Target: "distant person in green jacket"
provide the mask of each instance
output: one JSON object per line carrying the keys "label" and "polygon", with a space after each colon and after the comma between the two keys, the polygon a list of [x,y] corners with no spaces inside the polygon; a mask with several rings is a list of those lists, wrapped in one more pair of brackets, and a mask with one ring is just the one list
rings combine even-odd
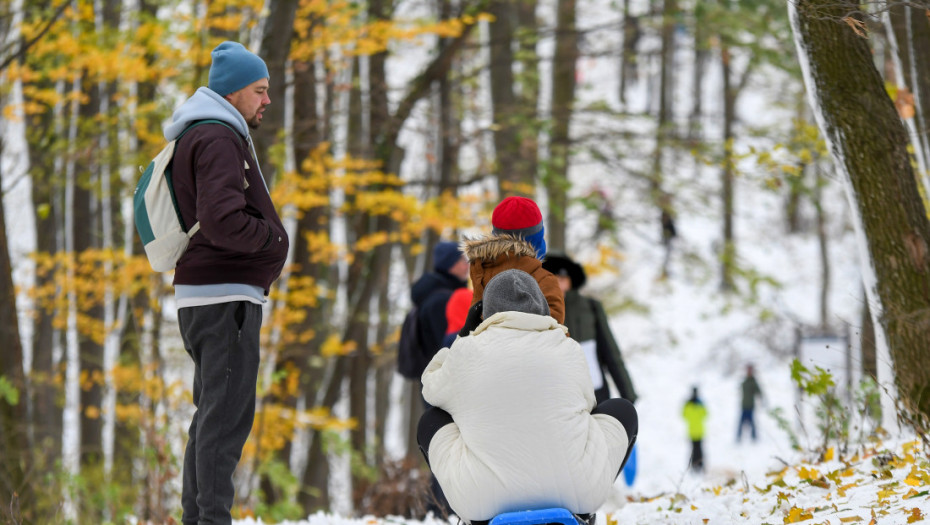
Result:
{"label": "distant person in green jacket", "polygon": [[605,311],[601,302],[580,294],[579,289],[586,283],[586,275],[582,266],[561,252],[550,251],[542,263],[542,268],[556,276],[560,288],[564,295],[564,325],[568,328],[570,337],[577,341],[584,352],[589,371],[595,391],[596,402],[600,403],[611,397],[605,371],[609,374],[617,388],[620,397],[634,403],[638,398],[621,354],[620,349],[610,329]]}
{"label": "distant person in green jacket", "polygon": [[754,376],[754,370],[753,365],[749,364],[746,368],[746,374],[741,384],[741,415],[738,427],[737,436],[737,443],[741,438],[744,426],[749,425],[752,440],[757,442],[757,434],[754,416],[755,401],[757,397],[762,399],[762,392]]}
{"label": "distant person in green jacket", "polygon": [[692,395],[685,404],[682,411],[682,416],[686,422],[688,435],[692,443],[692,450],[690,460],[690,466],[691,470],[697,473],[703,472],[704,468],[704,462],[702,446],[702,441],[705,431],[704,423],[707,417],[707,411],[698,394],[698,388],[695,386],[692,391]]}

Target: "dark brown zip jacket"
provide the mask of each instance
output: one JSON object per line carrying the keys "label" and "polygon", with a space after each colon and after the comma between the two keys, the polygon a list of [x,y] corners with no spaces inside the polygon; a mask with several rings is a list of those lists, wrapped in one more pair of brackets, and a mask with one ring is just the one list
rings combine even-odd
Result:
{"label": "dark brown zip jacket", "polygon": [[272,282],[280,275],[288,253],[288,237],[267,190],[258,167],[248,147],[248,139],[222,124],[202,124],[192,129],[183,136],[177,145],[172,171],[175,194],[185,223],[188,227],[199,221],[201,230],[193,236],[187,249],[178,262],[173,284],[194,285],[233,283],[260,286],[267,295]]}

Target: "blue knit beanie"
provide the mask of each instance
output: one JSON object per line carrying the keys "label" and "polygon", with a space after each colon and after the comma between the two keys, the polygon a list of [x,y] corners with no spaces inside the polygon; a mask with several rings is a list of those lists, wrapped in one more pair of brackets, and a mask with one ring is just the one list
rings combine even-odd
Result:
{"label": "blue knit beanie", "polygon": [[448,272],[449,269],[464,256],[456,242],[447,241],[437,243],[433,252],[433,262],[434,270],[440,272]]}
{"label": "blue knit beanie", "polygon": [[212,64],[209,72],[208,87],[222,97],[241,89],[260,79],[271,77],[264,61],[237,42],[227,41],[218,45],[212,52]]}

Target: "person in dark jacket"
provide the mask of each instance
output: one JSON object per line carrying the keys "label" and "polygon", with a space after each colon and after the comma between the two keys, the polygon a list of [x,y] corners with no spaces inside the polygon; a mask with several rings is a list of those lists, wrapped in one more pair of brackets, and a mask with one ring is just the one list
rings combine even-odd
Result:
{"label": "person in dark jacket", "polygon": [[605,374],[605,369],[617,387],[620,397],[635,403],[637,396],[620,352],[619,347],[610,329],[603,305],[598,301],[580,294],[579,289],[586,283],[586,275],[582,266],[563,253],[553,251],[548,254],[541,267],[555,275],[564,294],[565,314],[564,325],[568,328],[570,336],[578,342],[584,351],[595,392],[596,399],[599,403],[611,397]]}
{"label": "person in dark jacket", "polygon": [[186,224],[200,223],[201,227],[176,265],[174,283],[179,325],[185,349],[194,361],[193,402],[196,409],[190,424],[183,465],[182,498],[182,523],[230,523],[234,494],[233,476],[254,420],[256,388],[260,357],[260,332],[263,304],[273,281],[279,276],[288,254],[288,236],[275,209],[256,158],[249,131],[259,127],[264,109],[271,102],[268,95],[269,73],[264,61],[237,42],[223,42],[214,49],[207,87],[201,87],[174,112],[173,121],[164,130],[166,140],[174,140],[193,123],[204,120],[217,120],[223,123],[205,123],[190,130],[177,142],[173,165],[173,180],[178,206]]}
{"label": "person in dark jacket", "polygon": [[429,353],[423,365],[424,370],[426,364],[442,347],[447,331],[446,306],[454,291],[467,287],[468,271],[468,264],[457,243],[452,241],[438,242],[433,251],[433,271],[423,275],[411,286],[411,300],[417,308],[419,336],[420,345]]}
{"label": "person in dark jacket", "polygon": [[751,438],[754,442],[757,441],[757,433],[754,418],[755,401],[757,397],[761,398],[762,394],[761,390],[754,376],[754,369],[752,364],[746,365],[746,374],[741,384],[741,415],[738,427],[736,442],[740,442],[744,426],[749,425]]}

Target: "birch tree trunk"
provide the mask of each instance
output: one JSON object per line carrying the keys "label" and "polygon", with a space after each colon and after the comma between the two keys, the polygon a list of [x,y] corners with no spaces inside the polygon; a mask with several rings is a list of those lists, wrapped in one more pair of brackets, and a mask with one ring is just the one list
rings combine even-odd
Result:
{"label": "birch tree trunk", "polygon": [[908,92],[913,95],[913,117],[909,116],[905,121],[914,147],[914,152],[923,176],[924,185],[930,181],[926,172],[930,156],[930,138],[927,134],[930,127],[930,64],[930,25],[925,8],[895,2],[890,4],[885,14],[888,39],[894,52],[894,63],[896,67],[896,78],[892,79],[898,87],[900,95],[906,97]]}
{"label": "birch tree trunk", "polygon": [[[864,283],[875,323],[877,343],[886,343],[894,368],[894,379],[905,408],[926,427],[930,413],[930,367],[925,366],[930,352],[930,227],[908,151],[908,135],[891,101],[885,92],[882,79],[875,67],[867,39],[856,32],[864,18],[857,4],[850,1],[802,0],[788,5],[798,53],[804,71],[808,94],[820,127],[845,184],[860,235],[865,271]],[[891,377],[879,377],[887,385]],[[885,422],[892,415],[885,410]]]}

